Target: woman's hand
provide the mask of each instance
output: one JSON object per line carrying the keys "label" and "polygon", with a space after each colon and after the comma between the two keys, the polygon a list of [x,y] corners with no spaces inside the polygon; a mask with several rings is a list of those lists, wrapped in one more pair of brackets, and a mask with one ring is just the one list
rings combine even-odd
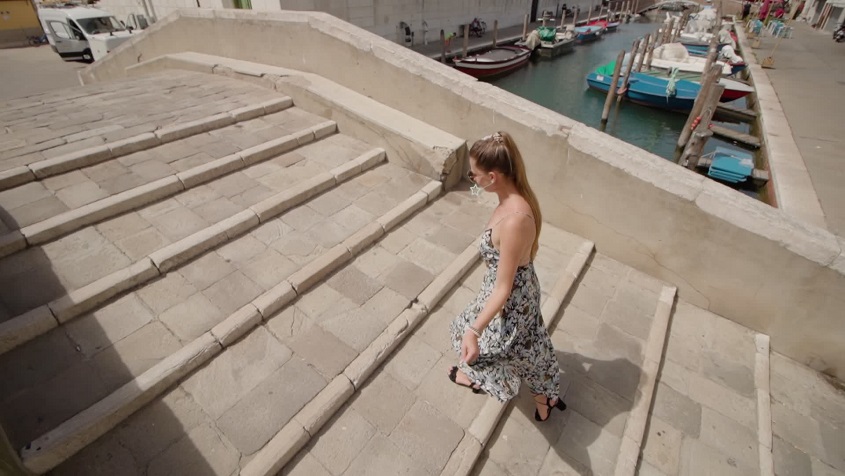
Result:
{"label": "woman's hand", "polygon": [[478,337],[471,331],[467,330],[463,337],[461,345],[461,353],[460,360],[470,365],[475,362],[479,355]]}

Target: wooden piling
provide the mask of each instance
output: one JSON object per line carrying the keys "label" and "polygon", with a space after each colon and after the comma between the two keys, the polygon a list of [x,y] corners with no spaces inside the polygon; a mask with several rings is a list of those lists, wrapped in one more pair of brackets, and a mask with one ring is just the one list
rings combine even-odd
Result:
{"label": "wooden piling", "polygon": [[[637,38],[633,43],[631,53],[630,60],[627,71],[624,77],[622,85],[620,89],[623,91],[626,91],[628,86],[629,80],[633,71],[633,62],[641,40]],[[621,102],[621,95],[617,97],[617,102]],[[623,63],[624,61],[624,54],[623,56]],[[620,76],[621,74],[621,68],[620,70]]]}
{"label": "wooden piling", "polygon": [[527,13],[524,17],[523,28],[522,37],[522,41],[525,41],[527,38],[527,33],[529,20],[529,16]]}
{"label": "wooden piling", "polygon": [[604,106],[601,119],[602,124],[606,124],[609,116],[610,109],[616,94],[616,91],[621,68],[625,52],[624,50],[619,53],[617,58],[611,83],[608,92]]}
{"label": "wooden piling", "polygon": [[686,164],[687,168],[691,170],[695,170],[707,139],[714,134],[710,129],[710,124],[714,113],[725,88],[724,85],[716,84],[710,90],[706,99],[702,110],[701,119],[692,135],[691,139],[687,144],[681,157],[681,164]]}
{"label": "wooden piling", "polygon": [[466,58],[467,56],[468,51],[469,33],[469,24],[464,25],[463,45],[462,54],[462,58]]}
{"label": "wooden piling", "polygon": [[721,75],[721,69],[715,64],[705,71],[705,74],[700,83],[701,87],[685,124],[680,133],[677,144],[678,147],[686,147],[694,128],[693,126],[700,115],[710,91]]}
{"label": "wooden piling", "polygon": [[666,44],[668,40],[672,26],[674,23],[674,19],[672,19],[668,24],[666,23],[663,24],[663,33],[661,37],[661,44]]}
{"label": "wooden piling", "polygon": [[592,0],[591,1],[589,7],[587,16],[586,23],[589,23],[591,18],[592,8],[593,10],[593,4]]}
{"label": "wooden piling", "polygon": [[645,65],[645,69],[650,70],[651,68],[654,50],[657,44],[658,36],[659,31],[654,33],[654,35],[649,44],[647,52],[647,56]]}
{"label": "wooden piling", "polygon": [[635,0],[634,7],[632,14],[637,14],[639,9],[638,7],[639,1],[640,0]]}
{"label": "wooden piling", "polygon": [[440,32],[441,54],[440,61],[445,64],[446,62],[446,42],[445,33],[443,29],[441,29]]}
{"label": "wooden piling", "polygon": [[702,78],[706,75],[710,68],[714,63],[716,58],[717,52],[717,42],[718,40],[715,33],[711,38],[708,48],[708,53],[707,55],[704,70],[703,68]]}
{"label": "wooden piling", "polygon": [[493,29],[493,34],[492,47],[496,47],[498,39],[498,20],[494,20]]}
{"label": "wooden piling", "polygon": [[561,14],[561,18],[559,30],[563,30],[565,26],[565,21],[566,15],[565,11],[562,11]]}
{"label": "wooden piling", "polygon": [[638,57],[635,69],[636,72],[640,72],[642,69],[646,55],[646,54],[650,47],[652,35],[648,34],[644,41],[641,43],[642,47]]}
{"label": "wooden piling", "polygon": [[673,43],[676,37],[676,23],[677,19],[676,17],[672,17],[670,22],[669,33],[669,43]]}

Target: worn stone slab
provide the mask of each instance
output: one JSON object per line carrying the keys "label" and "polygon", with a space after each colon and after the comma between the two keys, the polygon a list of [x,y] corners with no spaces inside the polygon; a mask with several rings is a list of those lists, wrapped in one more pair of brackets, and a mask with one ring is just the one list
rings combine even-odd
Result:
{"label": "worn stone slab", "polygon": [[[472,435],[465,434],[440,474],[444,475],[467,476],[471,473],[482,451],[482,446]],[[485,472],[484,474],[490,474]]]}
{"label": "worn stone slab", "polygon": [[460,442],[464,434],[463,430],[455,423],[444,416],[428,403],[422,400],[417,400],[390,435],[391,439],[398,448],[413,458],[415,462],[432,473],[441,471]]}
{"label": "worn stone slab", "polygon": [[316,439],[307,452],[332,474],[342,474],[365,447],[371,438],[376,434],[376,430],[371,423],[353,408],[347,408],[342,413],[332,420],[330,430],[323,433]]}
{"label": "worn stone slab", "polygon": [[241,169],[245,167],[244,162],[239,154],[232,154],[201,165],[196,166],[182,172],[177,173],[176,176],[182,183],[185,189],[189,189],[223,176],[230,173]]}
{"label": "worn stone slab", "polygon": [[171,176],[116,194],[81,207],[58,215],[33,225],[25,227],[21,230],[30,245],[42,243],[96,222],[147,204],[174,194],[185,189],[176,177]]}
{"label": "worn stone slab", "polygon": [[56,175],[76,169],[97,164],[106,160],[113,158],[113,154],[107,145],[100,145],[58,156],[54,158],[40,161],[29,164],[28,167],[39,180],[50,176]]}
{"label": "worn stone slab", "polygon": [[299,452],[303,448],[310,438],[309,434],[298,423],[292,422],[284,427],[241,469],[240,476],[273,476],[280,472],[283,465]]}
{"label": "worn stone slab", "polygon": [[27,247],[26,239],[20,230],[15,230],[0,236],[0,258],[10,255]]}
{"label": "worn stone slab", "polygon": [[296,134],[290,134],[246,149],[238,153],[247,167],[258,163],[270,158],[284,154],[293,150],[300,146]]}
{"label": "worn stone slab", "polygon": [[475,245],[470,245],[441,273],[421,292],[417,298],[417,302],[425,309],[430,311],[439,303],[446,294],[450,292],[462,277],[477,263],[480,258]]}
{"label": "worn stone slab", "polygon": [[680,462],[680,456],[683,434],[677,429],[668,423],[656,416],[651,416],[649,423],[648,433],[645,437],[646,442],[643,446],[643,460],[649,463],[662,472],[668,475],[678,474]]}
{"label": "worn stone slab", "polygon": [[302,426],[312,437],[316,435],[323,426],[352,395],[356,389],[344,374],[338,375],[297,413],[294,420]]}
{"label": "worn stone slab", "polygon": [[237,450],[210,424],[202,424],[189,431],[184,437],[161,453],[149,463],[148,474],[195,474],[199,472],[210,474],[230,474],[237,469],[240,456]]}
{"label": "worn stone slab", "polygon": [[378,218],[377,222],[388,232],[397,225],[412,215],[426,204],[428,200],[428,195],[422,192],[418,192],[402,202],[385,214]]}
{"label": "worn stone slab", "polygon": [[113,297],[140,284],[148,281],[159,275],[159,271],[149,258],[145,258],[129,266],[117,271],[78,289],[73,290],[63,297],[49,303],[49,307],[60,323],[64,323],[84,313],[96,308]]}
{"label": "worn stone slab", "polygon": [[340,244],[330,249],[320,256],[307,264],[298,271],[288,277],[288,281],[299,295],[307,290],[343,264],[350,260],[352,256],[346,246]]}
{"label": "worn stone slab", "polygon": [[249,207],[259,218],[262,224],[269,220],[319,194],[335,185],[335,179],[330,173],[322,173],[307,180],[301,182],[280,193]]}
{"label": "worn stone slab", "polygon": [[269,319],[275,314],[296,298],[296,292],[291,284],[287,281],[283,281],[254,299],[252,303],[258,310],[265,320]]}
{"label": "worn stone slab", "polygon": [[147,132],[128,138],[112,142],[106,144],[111,151],[113,157],[120,157],[151,148],[161,144],[160,140],[153,132]]}
{"label": "worn stone slab", "polygon": [[27,469],[36,473],[47,472],[104,434],[162,392],[176,381],[213,357],[222,349],[209,332],[160,362],[147,371],[108,396],[65,422],[25,447],[21,452],[22,460]]}
{"label": "worn stone slab", "polygon": [[674,426],[690,437],[696,438],[700,435],[701,427],[701,405],[670,387],[662,383],[658,383],[656,390],[653,414]]}
{"label": "worn stone slab", "polygon": [[38,336],[46,333],[57,326],[58,322],[47,306],[41,306],[19,316],[0,323],[0,355]]}
{"label": "worn stone slab", "polygon": [[217,225],[204,229],[169,245],[149,255],[149,257],[162,274],[227,240],[227,230],[221,228]]}
{"label": "worn stone slab", "polygon": [[402,314],[392,323],[360,353],[358,357],[350,363],[344,371],[345,376],[346,375],[356,388],[360,387],[380,364],[385,360],[401,341],[401,336],[407,335],[410,331],[406,318]]}
{"label": "worn stone slab", "polygon": [[19,185],[33,181],[36,179],[34,173],[27,166],[20,166],[0,172],[0,190],[10,189]]}

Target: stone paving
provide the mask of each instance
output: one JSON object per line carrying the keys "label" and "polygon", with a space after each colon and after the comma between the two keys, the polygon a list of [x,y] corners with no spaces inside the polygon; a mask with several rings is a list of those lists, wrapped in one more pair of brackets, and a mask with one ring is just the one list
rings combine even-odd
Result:
{"label": "stone paving", "polygon": [[[436,475],[441,472],[478,412],[489,396],[476,395],[451,383],[446,376],[447,369],[456,362],[448,331],[450,322],[478,292],[485,266],[479,262],[367,382],[281,473],[285,475],[316,475],[403,474]],[[536,263],[542,289],[549,291],[582,241],[545,223]],[[488,209],[481,216],[487,217],[492,210]]]}
{"label": "stone paving", "polygon": [[676,304],[664,359],[643,451],[640,474],[647,475],[759,475],[758,416],[755,382],[755,333],[733,322],[681,301]]}
{"label": "stone paving", "polygon": [[533,420],[534,406],[530,396],[524,394],[510,407],[475,469],[474,475],[548,475],[555,474],[614,475],[621,441],[631,409],[641,396],[638,389],[645,349],[663,283],[603,255],[596,254],[564,309],[552,335],[562,369],[562,387],[566,389],[567,410],[562,414],[556,414],[547,425],[539,425]]}
{"label": "stone paving", "polygon": [[0,105],[0,171],[147,132],[175,123],[193,120],[279,97],[277,93],[234,80],[221,77],[174,71],[163,75],[153,75],[141,79],[125,80],[51,92],[10,100]]}

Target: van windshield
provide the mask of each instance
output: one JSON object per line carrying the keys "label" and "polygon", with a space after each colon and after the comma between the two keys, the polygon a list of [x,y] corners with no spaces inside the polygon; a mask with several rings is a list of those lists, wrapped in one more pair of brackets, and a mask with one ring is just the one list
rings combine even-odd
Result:
{"label": "van windshield", "polygon": [[107,17],[85,18],[75,20],[84,31],[89,34],[94,34],[107,33],[124,30],[123,26],[113,17]]}

